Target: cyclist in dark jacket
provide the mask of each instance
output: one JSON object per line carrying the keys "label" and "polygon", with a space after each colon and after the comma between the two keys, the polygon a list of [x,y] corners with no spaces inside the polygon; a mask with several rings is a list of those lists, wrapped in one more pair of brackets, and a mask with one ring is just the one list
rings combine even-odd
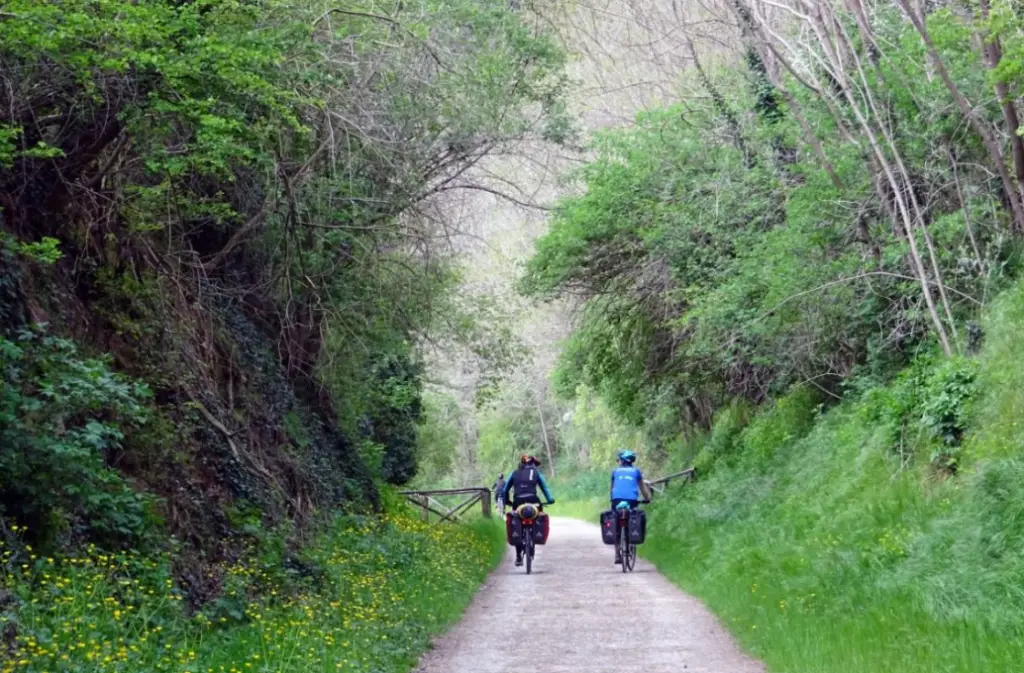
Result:
{"label": "cyclist in dark jacket", "polygon": [[[633,451],[627,450],[622,450],[617,455],[620,464],[612,471],[611,478],[610,497],[612,510],[615,510],[620,503],[626,503],[632,509],[636,508],[642,496],[644,500],[650,500],[651,496],[650,490],[644,480],[641,470],[634,465],[637,457]],[[616,563],[621,563],[619,550],[616,546]]]}
{"label": "cyclist in dark jacket", "polygon": [[[522,455],[519,468],[510,475],[505,485],[503,492],[504,501],[514,509],[525,503],[531,503],[539,506],[542,504],[537,493],[538,487],[543,492],[548,504],[553,504],[555,501],[550,492],[543,475],[539,469],[541,461],[529,455]],[[523,546],[516,546],[516,566],[522,565],[523,560]]]}

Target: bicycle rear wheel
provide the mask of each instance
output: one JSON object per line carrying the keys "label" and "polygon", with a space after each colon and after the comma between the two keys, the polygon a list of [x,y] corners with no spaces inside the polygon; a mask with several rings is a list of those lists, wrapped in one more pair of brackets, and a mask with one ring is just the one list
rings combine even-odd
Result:
{"label": "bicycle rear wheel", "polygon": [[632,572],[635,566],[637,549],[635,544],[631,543],[627,545],[627,554],[624,558],[624,568],[628,566],[628,571]]}
{"label": "bicycle rear wheel", "polygon": [[532,573],[532,563],[534,555],[534,545],[532,537],[532,528],[524,527],[524,530],[528,530],[529,532],[526,536],[526,541],[524,553],[526,557],[525,561],[526,567],[526,572],[528,575]]}
{"label": "bicycle rear wheel", "polygon": [[621,562],[621,569],[624,574],[631,569],[627,567],[628,561],[629,544],[628,543],[628,533],[625,526],[620,525],[619,536],[619,554]]}

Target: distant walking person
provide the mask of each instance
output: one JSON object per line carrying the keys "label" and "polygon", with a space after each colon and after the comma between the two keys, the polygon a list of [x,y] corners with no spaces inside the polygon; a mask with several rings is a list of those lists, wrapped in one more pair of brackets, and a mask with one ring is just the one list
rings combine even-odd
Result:
{"label": "distant walking person", "polygon": [[503,512],[504,508],[504,503],[503,496],[505,485],[505,478],[503,473],[500,473],[496,481],[493,486],[493,491],[496,507],[499,512]]}

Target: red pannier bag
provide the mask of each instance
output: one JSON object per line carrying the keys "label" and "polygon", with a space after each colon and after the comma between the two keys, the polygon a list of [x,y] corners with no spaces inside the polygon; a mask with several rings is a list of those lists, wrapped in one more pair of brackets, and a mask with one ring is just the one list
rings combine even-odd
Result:
{"label": "red pannier bag", "polygon": [[522,521],[512,512],[506,514],[506,535],[507,543],[512,546],[517,546],[522,538]]}
{"label": "red pannier bag", "polygon": [[550,530],[550,517],[545,513],[541,512],[533,524],[534,544],[542,545],[546,543]]}

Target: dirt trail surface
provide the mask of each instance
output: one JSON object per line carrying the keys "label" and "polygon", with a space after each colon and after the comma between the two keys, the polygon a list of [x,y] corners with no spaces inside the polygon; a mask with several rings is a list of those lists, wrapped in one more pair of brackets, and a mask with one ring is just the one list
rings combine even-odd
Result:
{"label": "dirt trail surface", "polygon": [[[510,554],[477,595],[460,624],[435,643],[434,649],[422,658],[417,673],[613,673],[628,671],[647,673],[763,673],[764,667],[743,654],[710,612],[699,601],[679,591],[648,563],[639,559],[633,574],[624,574],[613,562],[613,549],[602,544],[598,526],[575,520],[553,517],[548,545],[538,548],[532,576],[513,566],[514,554]],[[534,626],[524,628],[524,613],[533,617]],[[521,660],[529,652],[530,662]],[[524,638],[523,631],[535,634]]]}

